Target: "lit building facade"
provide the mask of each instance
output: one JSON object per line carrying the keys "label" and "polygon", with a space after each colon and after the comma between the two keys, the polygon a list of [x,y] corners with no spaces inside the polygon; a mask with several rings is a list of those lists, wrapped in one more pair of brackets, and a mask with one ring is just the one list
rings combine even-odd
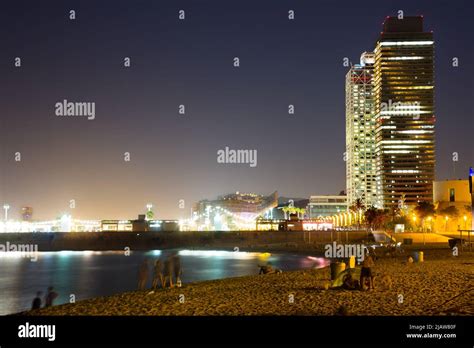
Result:
{"label": "lit building facade", "polygon": [[8,232],[12,233],[19,232],[95,232],[100,231],[101,223],[97,220],[84,220],[74,219],[69,215],[64,215],[59,218],[54,220],[34,221],[17,221],[11,220],[4,222],[0,221],[0,232]]}
{"label": "lit building facade", "polygon": [[373,81],[373,75],[375,56],[373,52],[365,52],[361,55],[360,64],[353,65],[346,75],[346,183],[347,199],[349,206],[353,204],[356,199],[361,199],[367,207],[375,205],[377,196],[376,187],[375,154],[375,129]]}
{"label": "lit building facade", "polygon": [[461,213],[471,212],[466,208],[471,206],[471,195],[469,191],[469,184],[468,180],[446,180],[442,181],[435,181],[433,184],[433,201],[438,209],[444,209],[450,206],[456,207]]}
{"label": "lit building facade", "polygon": [[193,207],[191,221],[187,229],[196,230],[251,230],[255,229],[255,222],[259,216],[264,216],[270,219],[272,210],[278,205],[278,194],[276,191],[267,196],[260,195],[252,193],[242,193],[238,192],[218,197],[216,200],[203,200],[196,203]]}
{"label": "lit building facade", "polygon": [[432,32],[423,32],[423,17],[406,17],[402,20],[395,17],[387,17],[374,51],[375,55],[374,74],[375,122],[377,193],[377,207],[392,208],[400,205],[403,196],[406,205],[414,205],[422,201],[432,202],[435,161],[434,69],[434,44]]}
{"label": "lit building facade", "polygon": [[308,214],[310,219],[315,219],[332,216],[343,212],[347,212],[348,209],[347,196],[343,195],[322,195],[318,196],[311,196],[307,209]]}

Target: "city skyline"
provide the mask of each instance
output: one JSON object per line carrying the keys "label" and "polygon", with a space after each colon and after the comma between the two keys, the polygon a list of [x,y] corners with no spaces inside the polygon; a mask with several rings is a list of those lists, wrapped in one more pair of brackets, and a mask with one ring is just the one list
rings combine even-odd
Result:
{"label": "city skyline", "polygon": [[[345,188],[345,109],[344,82],[348,67],[343,65],[344,57],[356,63],[361,52],[372,50],[386,15],[396,16],[399,9],[403,9],[406,16],[424,14],[426,30],[435,30],[437,153],[436,180],[467,177],[467,170],[474,160],[468,138],[472,135],[472,67],[467,63],[474,53],[454,43],[469,41],[468,22],[454,9],[441,7],[429,9],[427,1],[378,4],[374,2],[359,18],[336,20],[338,14],[355,11],[356,4],[338,8],[332,4],[311,5],[293,4],[281,1],[268,12],[263,4],[242,3],[226,13],[225,6],[212,6],[204,11],[191,3],[182,3],[188,17],[182,22],[178,19],[178,7],[148,5],[127,10],[122,6],[102,10],[78,4],[76,22],[69,22],[67,6],[38,8],[21,16],[31,26],[20,26],[7,16],[1,22],[17,31],[6,40],[6,48],[1,54],[1,68],[8,88],[1,126],[2,155],[0,200],[11,205],[9,216],[19,217],[22,206],[33,206],[33,218],[52,218],[70,210],[69,201],[75,200],[74,216],[87,219],[133,217],[144,212],[147,203],[154,203],[158,218],[186,218],[194,202],[237,191],[263,193],[277,191],[283,196],[307,198],[312,195],[337,194]],[[55,104],[64,100],[96,102],[95,119],[60,118],[55,115]],[[217,152],[227,147],[237,149],[254,149],[258,151],[258,165],[218,163]],[[20,6],[9,5],[7,13],[20,15]],[[14,57],[22,57],[22,68],[14,68]],[[131,57],[130,69],[123,66],[124,57]],[[294,22],[287,20],[290,9],[295,11]],[[452,57],[459,57],[459,67],[452,67]],[[179,115],[179,104],[187,107],[184,115]],[[130,163],[123,160],[126,151],[132,156]],[[243,16],[251,28],[241,28]],[[21,152],[21,162],[15,162],[15,152]],[[226,28],[217,34],[214,29],[219,24]],[[240,57],[240,67],[233,66],[235,57]],[[294,105],[295,115],[288,113],[289,104]],[[458,162],[453,163],[453,152],[458,153]],[[115,25],[122,20],[129,24],[122,27]]]}

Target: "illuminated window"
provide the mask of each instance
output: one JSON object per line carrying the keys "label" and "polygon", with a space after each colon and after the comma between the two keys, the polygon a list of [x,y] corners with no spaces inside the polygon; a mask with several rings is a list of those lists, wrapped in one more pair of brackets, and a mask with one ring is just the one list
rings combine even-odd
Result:
{"label": "illuminated window", "polygon": [[449,197],[449,201],[451,202],[455,202],[455,190],[454,188],[450,188]]}

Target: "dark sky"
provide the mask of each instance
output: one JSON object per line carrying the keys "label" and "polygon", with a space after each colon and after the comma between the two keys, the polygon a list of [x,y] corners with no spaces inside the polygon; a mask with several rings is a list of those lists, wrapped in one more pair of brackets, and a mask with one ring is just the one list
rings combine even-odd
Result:
{"label": "dark sky", "polygon": [[[16,217],[21,206],[33,206],[35,218],[53,218],[69,210],[69,199],[77,200],[73,216],[81,218],[131,218],[143,211],[147,201],[155,204],[158,218],[184,218],[195,201],[234,191],[268,194],[277,189],[281,195],[304,197],[317,194],[336,194],[345,187],[345,108],[344,79],[347,69],[342,63],[344,56],[357,63],[361,52],[372,49],[387,15],[395,15],[400,8],[407,15],[425,15],[425,29],[434,31],[436,53],[437,179],[453,178],[452,152],[459,152],[455,177],[465,177],[468,167],[473,164],[474,59],[472,14],[474,10],[473,1],[282,1],[278,0],[220,1],[53,1],[3,1],[0,15],[1,41],[0,57],[1,95],[1,170],[0,201],[12,205],[11,216]],[[56,117],[54,104],[63,100],[96,102],[96,119]],[[217,150],[227,147],[235,149],[257,149],[258,166],[217,164]],[[132,68],[123,68],[123,57],[131,57]],[[186,21],[177,20],[179,9],[186,10]],[[77,19],[71,22],[68,17],[70,8],[76,10]],[[290,22],[287,17],[289,9],[295,9],[296,19]],[[22,57],[22,68],[13,67],[15,57]],[[186,115],[178,115],[178,104],[186,105]],[[452,57],[459,57],[460,66],[454,69],[451,64]],[[241,68],[233,68],[233,57],[240,57]],[[296,114],[289,117],[287,107],[294,103]],[[14,154],[21,151],[22,162],[14,162]],[[131,152],[131,162],[123,161],[124,152]],[[185,209],[178,209],[179,199],[185,200]]]}

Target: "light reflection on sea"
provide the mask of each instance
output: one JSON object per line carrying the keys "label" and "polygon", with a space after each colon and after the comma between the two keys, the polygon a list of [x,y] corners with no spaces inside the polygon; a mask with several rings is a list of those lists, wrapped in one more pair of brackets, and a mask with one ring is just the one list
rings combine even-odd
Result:
{"label": "light reflection on sea", "polygon": [[[22,311],[29,309],[37,290],[43,291],[43,297],[48,286],[53,286],[60,295],[54,304],[68,303],[71,295],[75,295],[76,301],[93,297],[111,295],[117,293],[134,290],[137,285],[138,266],[145,259],[149,259],[151,275],[151,266],[155,259],[166,257],[174,251],[150,250],[152,251],[132,251],[127,257],[124,251],[76,251],[42,252],[36,254],[37,260],[35,262],[16,253],[0,253],[0,294],[0,315],[8,314]],[[183,272],[182,283],[258,274],[258,265],[268,262],[284,271],[312,268],[319,268],[327,266],[328,261],[323,258],[285,253],[270,254],[268,253],[209,250],[179,250]]]}

